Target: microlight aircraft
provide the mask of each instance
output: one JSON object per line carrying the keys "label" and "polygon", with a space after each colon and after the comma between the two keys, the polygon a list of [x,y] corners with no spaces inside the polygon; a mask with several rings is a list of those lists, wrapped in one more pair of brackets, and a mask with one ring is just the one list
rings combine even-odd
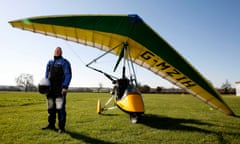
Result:
{"label": "microlight aircraft", "polygon": [[[86,66],[94,70],[103,74],[109,79],[111,80],[114,85],[112,93],[111,92],[112,95],[109,100],[105,103],[104,107],[102,107],[101,102],[102,101],[98,100],[97,107],[97,113],[100,114],[104,111],[107,110],[111,110],[118,107],[119,108],[130,115],[130,121],[133,123],[137,123],[140,117],[144,112],[144,103],[140,92],[138,89],[136,76],[134,68],[133,62],[131,59],[130,51],[129,51],[127,43],[123,43],[104,53],[100,56],[95,59],[88,64]],[[115,72],[118,66],[122,59],[123,59],[122,71],[122,75],[121,78],[116,77],[101,70],[93,67],[92,63],[98,62],[96,61],[101,58],[115,49],[119,47],[120,45],[122,48],[118,59],[113,71]],[[114,101],[114,106],[109,106],[110,102]],[[128,72],[128,77],[127,75]]]}
{"label": "microlight aircraft", "polygon": [[[114,54],[120,57],[121,53],[124,51],[128,53],[128,59],[134,63],[149,70],[179,87],[184,89],[197,98],[226,114],[234,116],[235,114],[223,100],[220,95],[208,81],[181,55],[169,44],[137,15],[135,13],[130,15],[70,15],[44,16],[34,17],[11,21],[9,23],[14,27],[33,32],[66,40],[71,41],[92,47]],[[116,104],[121,108],[123,108],[120,101]],[[142,105],[142,111],[143,113],[144,108]],[[140,95],[137,96],[139,99]]]}

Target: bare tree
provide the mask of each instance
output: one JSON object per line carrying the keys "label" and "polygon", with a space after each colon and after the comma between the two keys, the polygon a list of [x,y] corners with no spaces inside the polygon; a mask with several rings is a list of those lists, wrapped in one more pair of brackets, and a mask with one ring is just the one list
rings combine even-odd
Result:
{"label": "bare tree", "polygon": [[33,75],[24,73],[20,74],[15,80],[17,85],[18,86],[24,89],[25,91],[32,90],[32,88],[36,88],[35,87],[33,83]]}

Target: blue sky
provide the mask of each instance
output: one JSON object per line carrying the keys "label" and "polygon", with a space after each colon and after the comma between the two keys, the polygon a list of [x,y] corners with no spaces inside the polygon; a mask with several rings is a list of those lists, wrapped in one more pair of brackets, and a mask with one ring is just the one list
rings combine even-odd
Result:
{"label": "blue sky", "polygon": [[[92,86],[99,86],[100,82],[104,86],[111,86],[111,82],[100,74],[85,67],[87,63],[100,54],[98,50],[88,47],[58,39],[13,28],[7,23],[9,21],[28,17],[50,15],[73,14],[137,14],[160,35],[193,65],[204,77],[212,82],[215,87],[220,87],[227,79],[235,87],[234,83],[240,80],[239,56],[240,52],[240,2],[236,0],[203,0],[199,1],[195,0],[137,0],[133,1],[125,0],[41,0],[23,0],[19,1],[13,0],[8,0],[0,5],[0,32],[0,47],[1,51],[0,56],[1,60],[0,65],[1,69],[0,74],[0,85],[16,85],[15,78],[22,73],[32,74],[34,77],[34,84],[37,85],[41,78],[44,77],[45,67],[49,59],[53,58],[53,51],[56,46],[61,46],[64,52],[63,56],[71,61],[73,72],[73,78],[70,86],[79,86],[83,87]],[[141,84],[147,84],[152,87],[160,86],[167,87],[172,87],[172,85],[160,77],[144,69],[137,66],[136,69],[138,80]]]}

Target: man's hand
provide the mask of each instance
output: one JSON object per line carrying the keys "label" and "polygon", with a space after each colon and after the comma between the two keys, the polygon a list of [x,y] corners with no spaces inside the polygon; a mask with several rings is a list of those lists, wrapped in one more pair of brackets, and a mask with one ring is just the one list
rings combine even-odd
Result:
{"label": "man's hand", "polygon": [[62,89],[61,93],[64,94],[66,94],[67,93],[67,89],[66,88],[62,88]]}

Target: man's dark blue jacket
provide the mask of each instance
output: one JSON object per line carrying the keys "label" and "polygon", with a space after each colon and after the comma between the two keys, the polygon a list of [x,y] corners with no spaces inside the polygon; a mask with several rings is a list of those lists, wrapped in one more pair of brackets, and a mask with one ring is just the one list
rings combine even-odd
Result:
{"label": "man's dark blue jacket", "polygon": [[53,67],[57,68],[61,68],[61,69],[63,73],[62,78],[62,82],[61,84],[62,88],[66,88],[66,90],[69,86],[72,76],[71,67],[70,62],[65,59],[64,58],[60,56],[61,57],[54,58],[54,60],[50,60],[47,65],[45,76],[47,78],[51,80],[51,71],[53,68]]}

